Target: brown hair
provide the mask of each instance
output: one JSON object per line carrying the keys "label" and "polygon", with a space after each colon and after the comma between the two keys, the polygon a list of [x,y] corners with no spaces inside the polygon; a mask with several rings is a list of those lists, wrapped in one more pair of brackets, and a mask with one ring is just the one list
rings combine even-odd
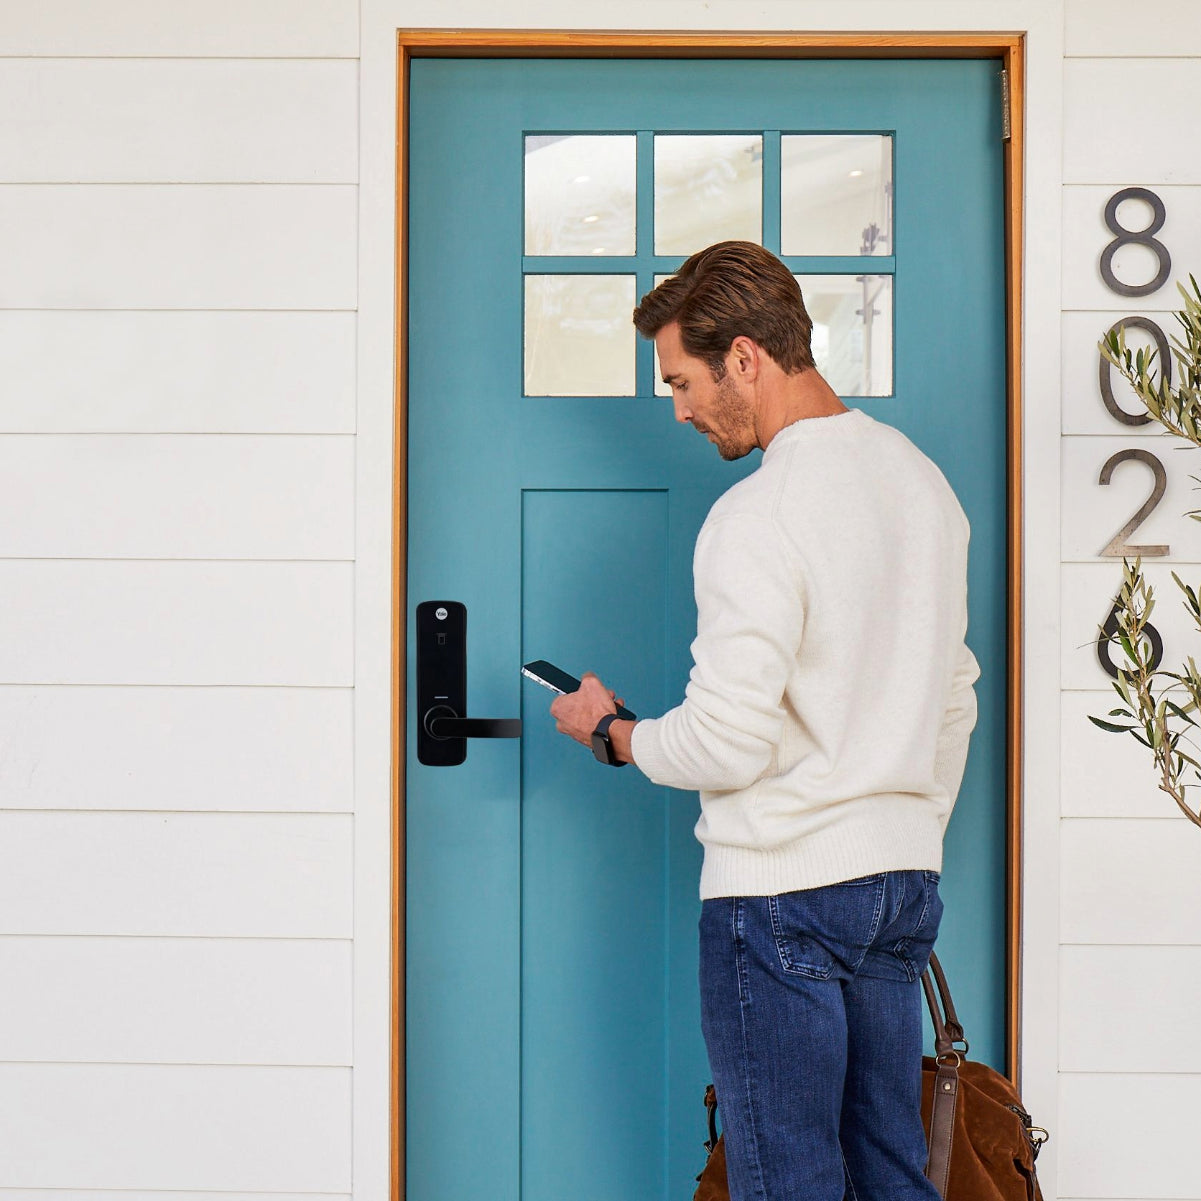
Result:
{"label": "brown hair", "polygon": [[810,344],[812,324],[795,277],[776,256],[753,242],[725,240],[692,255],[676,274],[645,295],[633,313],[633,322],[640,333],[649,340],[670,322],[678,320],[683,350],[706,363],[716,381],[725,375],[725,357],[735,337],[746,336],[756,343],[789,375],[814,367]]}

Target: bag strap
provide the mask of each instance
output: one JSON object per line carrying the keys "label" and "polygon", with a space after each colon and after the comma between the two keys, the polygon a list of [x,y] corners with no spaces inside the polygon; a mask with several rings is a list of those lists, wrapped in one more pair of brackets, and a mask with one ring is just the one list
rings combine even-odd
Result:
{"label": "bag strap", "polygon": [[[960,1054],[966,1056],[969,1047],[962,1024],[958,1020],[944,972],[936,955],[932,951],[927,969],[923,974],[923,985],[937,1036],[941,1029],[945,1034],[947,1050],[955,1050],[954,1043],[962,1042],[964,1045]],[[938,997],[941,1002],[942,1015],[938,1012],[939,1007],[934,1001],[929,985],[929,978],[932,976],[937,985]]]}
{"label": "bag strap", "polygon": [[708,1113],[709,1138],[705,1145],[707,1151],[711,1154],[716,1146],[718,1138],[716,1123],[717,1100],[714,1086],[711,1082],[706,1088],[704,1100]]}
{"label": "bag strap", "polygon": [[[935,1076],[926,1176],[935,1186],[941,1197],[946,1198],[954,1132],[954,1121],[959,1085],[958,1068],[968,1048],[963,1029],[957,1018],[945,976],[935,955],[931,953],[929,965],[922,975],[922,985],[934,1028],[937,1070]],[[963,1044],[962,1051],[956,1047],[957,1042]]]}

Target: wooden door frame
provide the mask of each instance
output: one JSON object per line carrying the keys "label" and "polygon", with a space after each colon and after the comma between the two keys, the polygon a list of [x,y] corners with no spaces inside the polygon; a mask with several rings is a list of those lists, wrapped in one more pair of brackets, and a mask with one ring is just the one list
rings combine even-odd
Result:
{"label": "wooden door frame", "polygon": [[393,724],[391,777],[392,853],[392,935],[390,1108],[392,1201],[404,1198],[405,894],[405,820],[407,571],[407,365],[408,93],[410,64],[414,58],[438,57],[745,58],[998,58],[1007,74],[1009,131],[1004,143],[1007,412],[1007,678],[1006,1003],[1005,1036],[1007,1074],[1017,1083],[1019,1073],[1023,793],[1022,451],[1023,439],[1021,363],[1024,229],[1025,35],[1019,32],[856,33],[619,33],[549,30],[397,30],[394,422],[393,426],[392,667]]}

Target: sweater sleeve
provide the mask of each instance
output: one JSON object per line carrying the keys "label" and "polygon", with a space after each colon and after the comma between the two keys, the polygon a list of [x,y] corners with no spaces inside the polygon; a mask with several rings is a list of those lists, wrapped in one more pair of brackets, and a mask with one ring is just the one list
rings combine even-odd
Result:
{"label": "sweater sleeve", "polygon": [[758,779],[771,765],[784,725],[784,688],[796,665],[804,625],[805,593],[803,573],[774,524],[765,518],[735,513],[706,523],[698,539],[694,560],[694,578],[698,615],[697,634],[691,648],[694,662],[683,703],[660,718],[640,721],[633,730],[632,749],[637,766],[655,783],[679,788],[720,791],[745,788]]}
{"label": "sweater sleeve", "polygon": [[949,801],[943,818],[944,828],[959,791],[964,773],[970,735],[977,721],[977,701],[972,684],[980,677],[981,668],[965,641],[960,646],[954,674],[950,699],[942,720],[937,741],[934,770],[937,782],[946,792]]}

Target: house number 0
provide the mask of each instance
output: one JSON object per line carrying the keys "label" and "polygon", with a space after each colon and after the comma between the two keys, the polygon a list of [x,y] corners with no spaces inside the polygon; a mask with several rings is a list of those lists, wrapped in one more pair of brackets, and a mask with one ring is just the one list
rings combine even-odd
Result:
{"label": "house number 0", "polygon": [[[1099,267],[1102,280],[1113,293],[1127,297],[1142,297],[1157,291],[1167,281],[1171,268],[1171,254],[1156,236],[1166,222],[1166,208],[1161,198],[1152,190],[1128,186],[1109,197],[1104,213],[1105,225],[1114,236],[1101,253]],[[1130,461],[1141,462],[1151,470],[1155,484],[1149,497],[1099,553],[1103,557],[1120,557],[1133,554],[1151,558],[1170,555],[1170,544],[1133,546],[1126,541],[1150,515],[1166,493],[1167,475],[1162,461],[1149,450],[1129,448],[1113,454],[1101,469],[1097,484],[1107,486],[1117,465]],[[1117,251],[1127,245],[1146,246],[1155,256],[1158,270],[1154,278],[1145,284],[1128,284],[1116,277],[1112,264]],[[1110,332],[1131,328],[1141,329],[1153,338],[1163,378],[1171,383],[1171,360],[1168,339],[1159,325],[1147,317],[1132,315],[1117,321]],[[1153,419],[1147,414],[1132,414],[1120,408],[1112,389],[1111,365],[1103,356],[1099,356],[1099,393],[1109,415],[1126,426],[1141,426]],[[1117,615],[1118,597],[1114,598],[1096,643],[1097,660],[1108,675],[1117,680],[1119,671],[1111,660],[1112,640],[1118,632]],[[1144,229],[1135,231],[1125,228],[1118,219],[1118,207],[1126,200],[1140,200],[1151,206],[1152,219]],[[1148,622],[1144,631],[1151,644],[1151,668],[1157,668],[1163,657],[1162,639],[1157,629]]]}

